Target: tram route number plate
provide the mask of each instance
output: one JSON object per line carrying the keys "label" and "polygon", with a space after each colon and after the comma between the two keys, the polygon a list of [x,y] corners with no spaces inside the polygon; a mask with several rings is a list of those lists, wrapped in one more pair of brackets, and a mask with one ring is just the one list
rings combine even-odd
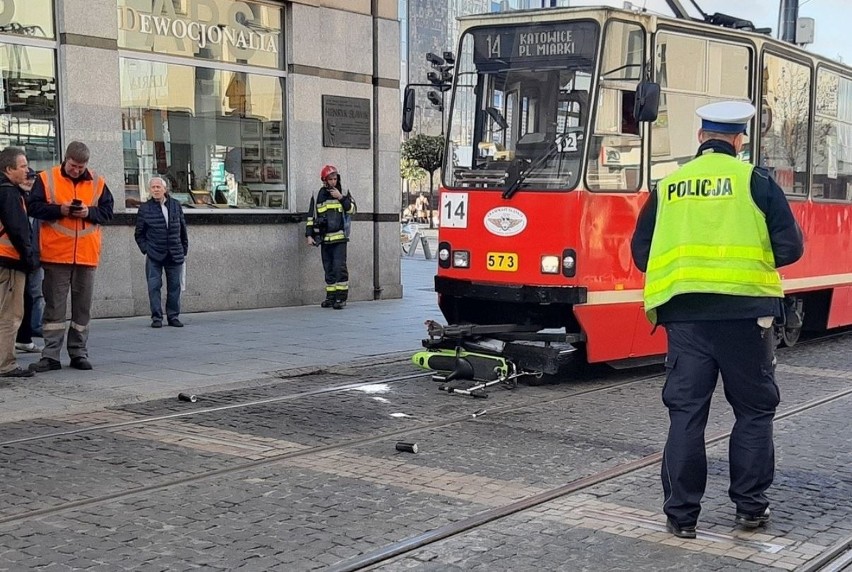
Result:
{"label": "tram route number plate", "polygon": [[515,253],[489,252],[486,257],[487,265],[487,269],[493,271],[503,271],[514,272],[518,270],[518,255]]}

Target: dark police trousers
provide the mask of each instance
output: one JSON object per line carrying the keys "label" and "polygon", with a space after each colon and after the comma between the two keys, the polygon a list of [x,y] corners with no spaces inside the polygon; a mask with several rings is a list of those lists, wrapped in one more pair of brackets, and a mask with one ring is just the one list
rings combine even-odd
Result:
{"label": "dark police trousers", "polygon": [[729,495],[739,513],[760,514],[768,505],[765,493],[774,478],[773,416],[781,398],[774,377],[774,336],[772,328],[761,328],[755,319],[717,321],[671,322],[664,325],[669,339],[666,361],[667,377],[662,394],[663,401],[669,410],[670,426],[664,453],[661,474],[665,497],[663,508],[666,515],[681,526],[696,525],[700,510],[700,502],[706,488],[707,470],[704,436],[711,400],[720,372],[722,376],[725,396],[732,407],[736,418],[729,444],[730,485]]}

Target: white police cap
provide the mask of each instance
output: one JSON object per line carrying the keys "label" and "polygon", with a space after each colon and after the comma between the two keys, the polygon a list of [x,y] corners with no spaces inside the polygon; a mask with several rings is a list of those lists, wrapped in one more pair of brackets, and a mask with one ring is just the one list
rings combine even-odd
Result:
{"label": "white police cap", "polygon": [[720,133],[729,133],[733,134],[746,133],[747,125],[756,112],[755,108],[751,103],[739,101],[723,101],[702,106],[695,111],[702,120],[702,129]]}

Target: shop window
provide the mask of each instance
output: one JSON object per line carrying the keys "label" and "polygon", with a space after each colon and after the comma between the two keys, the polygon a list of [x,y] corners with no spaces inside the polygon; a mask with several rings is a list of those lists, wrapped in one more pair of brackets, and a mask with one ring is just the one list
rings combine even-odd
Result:
{"label": "shop window", "polygon": [[284,107],[284,78],[240,71],[231,71],[122,58],[120,62],[126,207],[135,207],[147,198],[147,184],[151,177],[160,176],[167,180],[173,196],[189,208],[255,208],[288,209]]}
{"label": "shop window", "polygon": [[0,5],[0,34],[6,34],[36,38],[54,39],[55,35],[53,19],[53,0],[1,0]]}
{"label": "shop window", "polygon": [[0,88],[0,149],[12,146],[21,148],[26,152],[30,165],[37,170],[45,169],[59,162],[57,133],[58,117],[56,94],[55,52],[51,49],[0,43],[0,70],[2,81]]}
{"label": "shop window", "polygon": [[765,167],[788,195],[803,196],[807,194],[808,137],[811,83],[811,70],[805,65],[771,54],[764,54],[762,77],[760,166]]}
{"label": "shop window", "polygon": [[812,162],[813,178],[811,188],[812,196],[816,199],[836,200],[852,202],[852,80],[821,68],[817,75],[816,104],[816,115],[814,127],[814,140],[825,143],[812,146]]}

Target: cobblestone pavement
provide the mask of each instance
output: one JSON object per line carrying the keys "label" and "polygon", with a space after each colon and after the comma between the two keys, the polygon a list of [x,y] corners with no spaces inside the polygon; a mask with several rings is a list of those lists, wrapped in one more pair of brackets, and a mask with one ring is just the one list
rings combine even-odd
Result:
{"label": "cobblestone pavement", "polygon": [[[328,393],[191,416],[7,445],[0,449],[0,568],[62,570],[303,570],[318,569],[661,450],[667,419],[659,398],[662,376],[603,390],[604,384],[632,375],[621,371],[604,378],[493,393],[484,401],[439,393],[432,381],[414,380],[382,385],[381,380],[414,369],[390,360],[369,375],[356,368],[328,369],[300,377],[273,380],[245,391],[213,393],[195,404],[156,401],[76,416],[0,425],[3,440],[208,406],[297,394],[333,385],[375,380],[374,384],[342,393]],[[697,540],[685,543],[663,532],[657,464],[421,549],[382,566],[386,570],[656,570],[793,569],[852,530],[852,437],[849,430],[850,397],[777,422],[778,474],[771,495],[775,520],[758,534],[734,533],[726,491],[726,450],[723,442],[709,448],[711,476]],[[852,336],[848,336],[780,352],[778,375],[785,409],[852,387]],[[278,459],[238,471],[19,519],[16,515],[157,484],[271,458]],[[395,452],[396,437],[364,441],[387,431],[422,428],[404,438],[419,443],[420,454]],[[708,427],[708,436],[729,429],[733,420],[719,391]],[[346,440],[358,442],[342,449],[329,446]],[[568,397],[574,391],[596,389],[601,391]],[[452,425],[434,426],[447,419],[460,421]]]}

